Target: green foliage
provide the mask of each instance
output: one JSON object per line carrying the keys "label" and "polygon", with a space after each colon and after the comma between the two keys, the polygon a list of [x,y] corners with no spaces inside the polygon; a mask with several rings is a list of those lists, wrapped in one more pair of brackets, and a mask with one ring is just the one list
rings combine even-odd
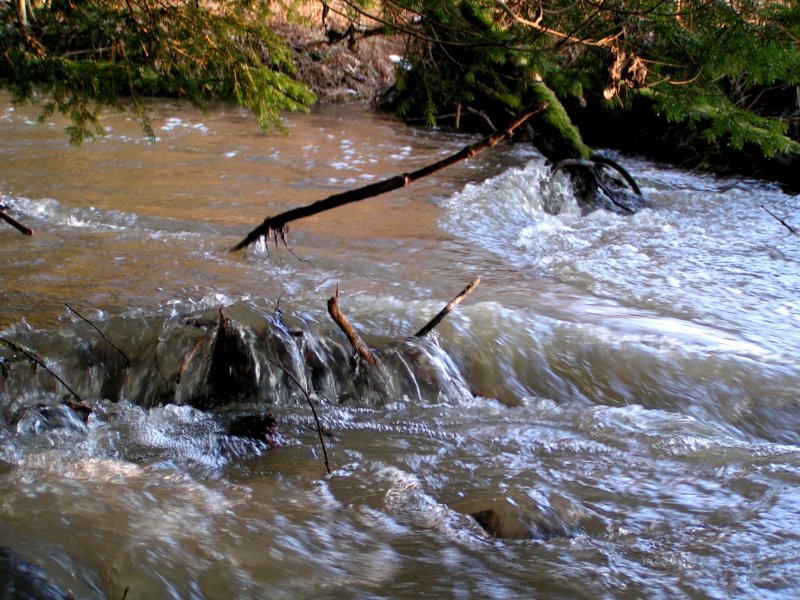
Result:
{"label": "green foliage", "polygon": [[279,111],[306,109],[315,99],[309,88],[293,79],[292,54],[268,27],[266,3],[249,0],[227,1],[161,0],[53,0],[35,12],[24,26],[11,3],[0,4],[0,86],[11,91],[15,103],[33,100],[37,91],[45,93],[44,117],[58,110],[70,117],[69,137],[75,144],[103,132],[99,117],[101,108],[108,105],[121,110],[129,97],[145,130],[153,136],[141,100],[143,96],[184,97],[203,110],[215,99],[234,103],[251,109],[260,127],[280,126]]}
{"label": "green foliage", "polygon": [[777,0],[711,0],[700,2],[669,0],[556,0],[546,3],[530,0],[387,0],[393,14],[418,14],[417,39],[406,56],[411,69],[403,69],[400,105],[406,113],[424,112],[448,114],[455,105],[469,103],[496,118],[529,103],[534,95],[531,82],[542,81],[562,99],[573,98],[581,102],[605,102],[609,110],[626,110],[643,95],[660,115],[695,129],[705,139],[720,141],[735,149],[754,143],[767,155],[800,151],[797,140],[787,135],[787,119],[793,115],[771,113],[761,102],[763,90],[800,84],[800,3]]}

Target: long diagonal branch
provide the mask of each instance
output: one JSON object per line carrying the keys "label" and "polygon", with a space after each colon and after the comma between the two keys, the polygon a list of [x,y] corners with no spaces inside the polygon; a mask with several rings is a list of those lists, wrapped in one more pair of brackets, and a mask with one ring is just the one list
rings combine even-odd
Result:
{"label": "long diagonal branch", "polygon": [[351,203],[374,197],[409,185],[413,182],[443,169],[463,160],[471,158],[484,149],[491,148],[512,135],[515,130],[527,121],[530,117],[546,108],[548,104],[544,102],[525,109],[502,130],[494,133],[452,155],[430,165],[409,173],[392,177],[357,189],[335,194],[309,205],[298,207],[267,218],[241,241],[229,250],[233,252],[243,249],[261,237],[270,237],[276,240],[280,237],[284,242],[288,224],[293,221],[318,214]]}

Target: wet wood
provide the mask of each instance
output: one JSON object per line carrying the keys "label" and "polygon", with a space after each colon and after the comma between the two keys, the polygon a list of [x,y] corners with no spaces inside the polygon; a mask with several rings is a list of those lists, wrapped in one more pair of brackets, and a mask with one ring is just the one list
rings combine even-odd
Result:
{"label": "wet wood", "polygon": [[428,323],[413,336],[416,337],[423,337],[429,333],[467,296],[480,284],[480,277],[476,277]]}
{"label": "wet wood", "polygon": [[0,218],[1,218],[14,227],[22,233],[27,236],[31,236],[34,234],[33,230],[27,227],[16,220],[0,208]]}
{"label": "wet wood", "polygon": [[413,182],[459,162],[473,157],[482,150],[493,147],[508,137],[532,116],[546,108],[547,103],[540,103],[524,110],[502,130],[494,133],[452,155],[421,169],[367,185],[357,189],[335,194],[309,205],[295,208],[267,218],[229,251],[233,252],[243,249],[261,237],[279,238],[285,242],[287,227],[290,222],[355,202],[374,197],[409,185]]}
{"label": "wet wood", "polygon": [[338,305],[338,289],[337,295],[328,299],[328,311],[330,315],[345,335],[353,348],[363,360],[371,366],[375,366],[377,362],[374,356],[367,345],[362,341],[353,327],[341,311]]}

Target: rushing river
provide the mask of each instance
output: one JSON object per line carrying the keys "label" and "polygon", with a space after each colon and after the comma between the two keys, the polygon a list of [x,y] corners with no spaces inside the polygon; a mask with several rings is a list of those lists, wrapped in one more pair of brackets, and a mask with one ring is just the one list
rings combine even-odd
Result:
{"label": "rushing river", "polygon": [[[661,598],[796,597],[800,584],[800,240],[760,207],[798,221],[800,200],[764,184],[692,174],[622,157],[653,206],[631,217],[580,210],[562,173],[552,179],[542,158],[526,145],[499,147],[399,191],[293,223],[287,248],[261,244],[236,254],[226,251],[269,214],[424,166],[474,141],[473,137],[412,129],[356,106],[329,107],[285,118],[289,136],[261,133],[246,112],[219,108],[204,116],[182,105],[155,102],[150,108],[158,142],[150,144],[129,115],[108,114],[105,139],[70,148],[61,122],[36,123],[36,109],[5,110],[0,121],[0,205],[36,231],[31,239],[0,222],[0,338],[24,345],[76,391],[92,414],[81,414],[62,385],[17,350],[0,348],[0,579],[46,577],[52,587],[80,598]],[[325,306],[338,287],[340,307],[381,359],[374,369],[358,363]],[[222,308],[245,366],[222,367],[223,384],[210,385]],[[408,339],[476,275],[481,285],[424,340]],[[278,429],[260,440],[234,435],[237,418],[272,412]],[[327,475],[312,413],[298,383],[309,392],[321,420],[332,472]],[[494,521],[490,536],[471,515],[478,513]]]}

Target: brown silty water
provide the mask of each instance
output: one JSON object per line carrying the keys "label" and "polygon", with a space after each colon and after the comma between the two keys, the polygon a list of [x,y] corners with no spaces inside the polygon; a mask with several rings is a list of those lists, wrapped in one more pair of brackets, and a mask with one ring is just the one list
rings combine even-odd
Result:
{"label": "brown silty water", "polygon": [[[74,387],[93,411],[87,420],[63,403],[68,394],[48,373],[7,347],[3,349],[0,437],[0,545],[40,568],[51,584],[80,598],[134,597],[500,597],[790,597],[798,591],[798,437],[800,248],[758,205],[795,215],[799,199],[750,182],[696,176],[623,156],[655,207],[632,217],[580,212],[567,183],[526,146],[502,146],[399,191],[293,223],[288,234],[292,250],[262,244],[233,255],[226,250],[267,215],[429,164],[475,140],[468,136],[406,127],[354,104],[285,117],[289,135],[263,134],[245,113],[220,107],[203,116],[180,104],[158,102],[150,106],[159,140],[151,145],[126,115],[107,115],[109,134],[96,143],[70,148],[58,122],[38,126],[35,109],[10,111],[0,120],[0,203],[37,232],[30,240],[2,227],[0,337],[23,344]],[[382,361],[377,371],[360,366],[325,308],[338,283],[343,311]],[[234,357],[223,387],[209,385],[220,308],[232,321]],[[476,275],[482,283],[425,341],[407,339]],[[273,413],[277,430],[269,438],[232,435],[241,419]],[[286,370],[304,386],[320,415],[332,472],[327,474],[308,402]],[[66,301],[130,357],[129,367],[92,327],[65,307]]]}

